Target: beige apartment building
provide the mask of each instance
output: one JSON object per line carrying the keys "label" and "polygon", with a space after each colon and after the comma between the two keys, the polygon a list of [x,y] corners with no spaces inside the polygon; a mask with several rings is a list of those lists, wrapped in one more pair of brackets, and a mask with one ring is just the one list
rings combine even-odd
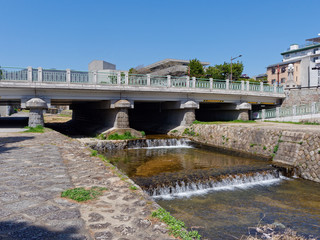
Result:
{"label": "beige apartment building", "polygon": [[288,78],[288,68],[289,64],[293,65],[293,83],[292,87],[320,87],[320,37],[315,37],[317,38],[306,39],[306,44],[303,45],[293,44],[286,51],[281,53],[282,57],[283,57],[282,62],[270,65],[267,68],[267,77],[269,85],[274,83],[288,87],[290,86],[287,84]]}
{"label": "beige apartment building", "polygon": [[288,68],[289,64],[293,64],[294,69],[293,74],[294,85],[292,87],[302,86],[301,85],[301,81],[299,76],[300,74],[300,60],[296,60],[296,61],[283,62],[270,65],[267,68],[267,75],[268,83],[271,84],[276,84],[282,86],[286,85],[286,84],[288,80]]}

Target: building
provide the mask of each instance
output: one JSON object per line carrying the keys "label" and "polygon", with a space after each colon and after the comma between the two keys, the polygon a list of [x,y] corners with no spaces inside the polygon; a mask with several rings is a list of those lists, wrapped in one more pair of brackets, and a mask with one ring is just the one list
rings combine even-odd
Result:
{"label": "building", "polygon": [[282,62],[276,63],[268,66],[267,69],[268,83],[273,84],[277,84],[284,85],[289,87],[288,82],[288,66],[293,66],[293,83],[292,87],[309,87],[320,86],[320,70],[316,68],[318,68],[320,64],[320,37],[310,39],[306,39],[306,44],[302,45],[292,44],[289,49],[282,53],[283,58]]}
{"label": "building", "polygon": [[107,70],[116,70],[116,65],[102,60],[95,60],[91,61],[88,65],[88,69],[90,73],[92,71]]}
{"label": "building", "polygon": [[254,76],[253,77],[254,80],[259,81],[266,83],[267,83],[267,76],[269,76],[265,73],[264,73],[262,74],[261,74]]}
{"label": "building", "polygon": [[[148,74],[160,76],[172,75],[173,76],[182,76],[186,75],[188,68],[189,60],[168,59],[165,59],[149,65],[140,69],[138,69],[138,73],[143,74]],[[207,62],[200,62],[203,66],[207,66],[211,63]]]}

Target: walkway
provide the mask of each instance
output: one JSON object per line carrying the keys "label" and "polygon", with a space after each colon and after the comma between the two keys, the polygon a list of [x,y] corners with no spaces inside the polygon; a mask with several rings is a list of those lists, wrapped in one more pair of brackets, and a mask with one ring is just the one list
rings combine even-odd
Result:
{"label": "walkway", "polygon": [[[27,239],[58,239],[64,240],[73,239],[117,239],[121,240],[130,239],[174,239],[169,237],[164,224],[151,221],[148,218],[157,205],[140,190],[130,190],[131,182],[121,180],[111,166],[107,166],[99,159],[91,156],[89,149],[82,145],[77,141],[53,131],[48,131],[42,134],[28,133],[0,133],[0,239]],[[82,186],[86,187],[97,186],[103,186],[109,189],[97,200],[81,204],[68,200],[60,198],[61,192],[66,189]]]}

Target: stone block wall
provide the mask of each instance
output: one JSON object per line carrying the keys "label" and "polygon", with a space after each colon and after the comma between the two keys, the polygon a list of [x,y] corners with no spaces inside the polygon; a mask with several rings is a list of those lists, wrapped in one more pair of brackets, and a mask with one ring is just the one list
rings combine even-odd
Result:
{"label": "stone block wall", "polygon": [[287,97],[286,98],[282,104],[282,107],[297,105],[311,104],[313,102],[320,102],[320,88],[304,88],[300,89],[291,89],[288,93]]}
{"label": "stone block wall", "polygon": [[249,126],[227,124],[223,125],[215,124],[194,124],[188,127],[181,127],[170,133],[170,135],[188,137],[195,141],[205,144],[211,145],[216,147],[260,157],[271,159],[275,162],[289,165],[295,167],[298,175],[305,179],[320,182],[320,132],[303,132],[303,131],[263,128],[247,125]]}

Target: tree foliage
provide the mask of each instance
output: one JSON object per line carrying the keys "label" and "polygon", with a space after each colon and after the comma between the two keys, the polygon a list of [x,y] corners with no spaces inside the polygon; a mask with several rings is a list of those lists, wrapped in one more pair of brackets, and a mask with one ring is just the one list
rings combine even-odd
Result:
{"label": "tree foliage", "polygon": [[129,74],[136,74],[138,72],[137,69],[133,68],[130,68],[129,70]]}
{"label": "tree foliage", "polygon": [[[211,66],[206,69],[206,75],[209,77],[216,79],[226,79],[230,77],[231,73],[231,64],[226,62],[222,63],[224,64],[218,64],[214,66]],[[232,64],[232,80],[239,79],[242,74],[243,70],[243,63],[238,61],[238,62]]]}
{"label": "tree foliage", "polygon": [[188,75],[191,77],[198,77],[198,78],[206,76],[205,75],[205,71],[202,64],[201,64],[199,60],[195,58],[195,59],[190,60],[188,65],[187,74]]}

